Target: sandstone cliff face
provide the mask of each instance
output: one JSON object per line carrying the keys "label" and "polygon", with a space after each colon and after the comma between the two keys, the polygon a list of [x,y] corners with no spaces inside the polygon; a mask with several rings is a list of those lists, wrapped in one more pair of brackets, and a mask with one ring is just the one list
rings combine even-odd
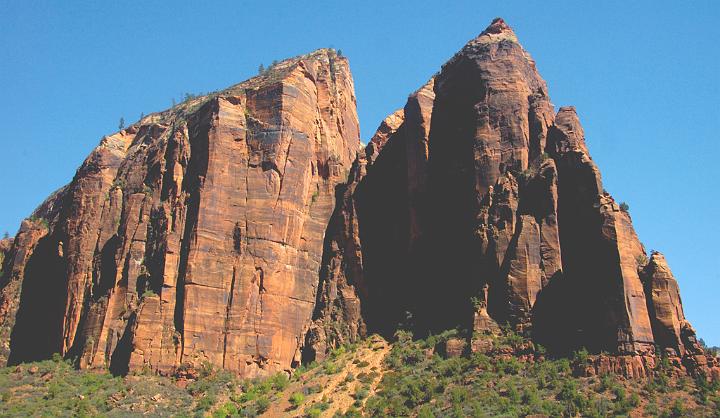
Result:
{"label": "sandstone cliff face", "polygon": [[[604,189],[599,170],[591,158],[576,110],[568,106],[555,113],[545,83],[511,29],[499,18],[444,65],[440,72],[409,97],[405,107],[385,118],[365,149],[360,149],[353,83],[346,60],[327,50],[281,62],[269,72],[218,93],[191,100],[165,112],[150,115],[129,128],[103,139],[79,170],[72,183],[49,198],[23,226],[10,246],[5,243],[0,299],[0,357],[12,363],[45,358],[56,352],[78,359],[80,367],[108,367],[118,373],[148,368],[168,375],[207,362],[247,377],[290,369],[303,361],[323,358],[331,348],[375,332],[391,336],[400,324],[422,335],[460,326],[471,333],[497,333],[505,323],[561,355],[581,347],[614,354],[593,358],[584,374],[618,372],[635,378],[647,375],[653,367],[656,344],[686,370],[720,376],[718,361],[704,353],[682,311],[678,285],[660,253],[648,258],[627,214]],[[453,342],[452,352],[488,349],[484,338]]]}
{"label": "sandstone cliff face", "polygon": [[196,365],[206,361],[249,377],[289,369],[300,361],[300,350],[315,307],[325,228],[334,209],[336,185],[344,181],[360,143],[353,85],[347,60],[327,49],[280,63],[265,74],[211,96],[194,99],[168,111],[148,116],[131,127],[105,138],[85,162],[63,194],[59,213],[46,229],[23,227],[14,245],[15,259],[9,266],[13,283],[22,283],[22,294],[10,344],[10,362],[40,359],[54,352],[79,357],[80,367],[109,367],[118,372],[148,368],[169,374],[183,364]]}
{"label": "sandstone cliff face", "polygon": [[[0,363],[5,364],[10,358],[11,339],[21,340],[35,333],[34,323],[27,327],[23,325],[29,312],[40,321],[59,321],[52,315],[57,313],[57,306],[50,303],[53,292],[55,297],[65,293],[64,282],[52,282],[37,286],[46,268],[52,266],[54,252],[62,251],[61,247],[54,247],[48,237],[49,230],[57,221],[66,189],[62,188],[46,199],[33,213],[30,218],[23,221],[15,238],[2,242],[3,259],[0,271]],[[27,348],[31,356],[49,357],[57,347],[57,336],[39,335],[35,337],[39,345]],[[30,297],[34,296],[40,305],[31,305],[20,302],[21,288],[26,281],[31,289],[25,292]],[[21,327],[15,327],[16,319],[20,320]],[[18,317],[18,312],[22,308]]]}
{"label": "sandstone cliff face", "polygon": [[648,262],[641,271],[641,276],[643,280],[647,297],[647,303],[651,318],[652,329],[655,340],[659,345],[667,350],[670,356],[677,356],[702,354],[702,350],[695,336],[695,331],[686,319],[684,315],[678,284],[668,266],[664,256],[658,252],[653,252]]}
{"label": "sandstone cliff face", "polygon": [[[352,179],[354,185],[344,193],[342,211],[354,227],[345,229],[344,241],[354,243],[350,258],[334,259],[335,265],[350,261],[356,270],[355,293],[361,295],[362,311],[369,330],[391,334],[399,322],[423,334],[458,326],[484,333],[496,333],[505,322],[559,354],[581,348],[614,353],[616,357],[597,357],[593,366],[594,373],[617,372],[632,377],[644,377],[653,370],[655,343],[695,371],[715,373],[716,360],[706,360],[682,314],[676,282],[658,254],[646,264],[646,253],[633,228],[630,217],[603,188],[600,172],[590,156],[577,113],[571,106],[554,113],[544,82],[509,26],[498,19],[477,38],[469,42],[429,83],[410,96],[404,109],[386,118],[356,163],[361,168]],[[317,346],[324,344],[319,332],[313,337]]]}

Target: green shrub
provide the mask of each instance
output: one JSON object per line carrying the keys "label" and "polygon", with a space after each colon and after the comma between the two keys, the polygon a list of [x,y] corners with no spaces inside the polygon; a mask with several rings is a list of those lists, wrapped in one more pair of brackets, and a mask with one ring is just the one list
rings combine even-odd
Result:
{"label": "green shrub", "polygon": [[507,390],[506,395],[507,393],[507,398],[514,404],[519,404],[521,400],[521,396],[519,392],[515,386],[514,385],[510,385]]}
{"label": "green shrub", "polygon": [[453,404],[462,404],[466,402],[469,398],[469,392],[467,388],[460,386],[455,386],[457,387],[452,387],[449,391],[450,398]]}
{"label": "green shrub", "polygon": [[270,405],[270,400],[266,397],[259,397],[255,403],[258,413],[261,413],[266,412]]}
{"label": "green shrub", "polygon": [[308,409],[305,414],[305,417],[310,418],[316,418],[320,417],[323,411],[317,407],[313,407],[313,408]]}
{"label": "green shrub", "polygon": [[583,347],[582,348],[574,352],[573,357],[573,359],[576,363],[581,364],[586,364],[589,358],[589,353],[587,349]]}
{"label": "green shrub", "polygon": [[356,390],[356,391],[353,396],[354,399],[359,400],[366,399],[369,394],[369,389],[363,386]]}
{"label": "green shrub", "polygon": [[566,415],[574,416],[578,414],[582,414],[584,410],[588,408],[589,402],[588,400],[580,391],[576,380],[567,379],[564,382],[557,396],[558,400],[562,401],[563,407],[564,405]]}
{"label": "green shrub", "polygon": [[598,383],[597,391],[601,393],[607,391],[612,390],[616,387],[617,383],[615,379],[614,375],[608,374],[603,374],[600,378],[599,385]]}
{"label": "green shrub", "polygon": [[304,401],[305,397],[302,393],[296,392],[290,396],[289,401],[293,409],[295,409],[299,407]]}
{"label": "green shrub", "polygon": [[418,413],[417,417],[420,418],[435,418],[435,416],[432,410],[432,408],[427,405],[423,405],[418,409]]}
{"label": "green shrub", "polygon": [[227,402],[219,408],[213,412],[212,416],[215,418],[223,418],[237,415],[239,411],[236,406],[233,402]]}
{"label": "green shrub", "polygon": [[687,416],[686,409],[681,399],[675,399],[670,408],[670,409],[662,414],[661,417],[674,418],[679,418]]}
{"label": "green shrub", "polygon": [[319,393],[322,391],[322,387],[318,384],[313,384],[315,385],[309,385],[303,388],[303,393],[307,395],[312,394]]}
{"label": "green shrub", "polygon": [[283,391],[289,385],[289,381],[287,375],[283,373],[276,373],[269,378],[269,382],[274,390],[279,391]]}
{"label": "green shrub", "polygon": [[341,370],[340,369],[339,365],[333,362],[329,361],[323,365],[323,372],[328,375],[332,375],[337,373]]}

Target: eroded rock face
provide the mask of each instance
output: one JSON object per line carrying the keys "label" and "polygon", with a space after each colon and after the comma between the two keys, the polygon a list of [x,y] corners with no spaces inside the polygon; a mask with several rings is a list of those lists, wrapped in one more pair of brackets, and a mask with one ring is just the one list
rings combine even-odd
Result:
{"label": "eroded rock face", "polygon": [[566,331],[592,350],[598,351],[602,350],[626,354],[649,353],[653,350],[653,337],[643,289],[639,274],[640,261],[645,257],[645,251],[633,229],[629,214],[621,209],[603,188],[600,173],[588,153],[582,128],[574,108],[561,108],[549,133],[548,152],[557,163],[559,176],[559,223],[564,272],[568,282],[566,291],[574,302],[567,305],[568,312],[573,312],[572,320],[565,322]]}
{"label": "eroded rock face", "polygon": [[[193,99],[163,113],[150,115],[128,128],[104,139],[84,163],[64,193],[58,215],[38,243],[38,233],[23,229],[16,240],[12,276],[22,283],[22,295],[10,345],[10,362],[35,360],[56,352],[79,358],[80,367],[109,367],[118,373],[146,368],[169,374],[181,365],[196,365],[206,361],[248,377],[289,369],[300,361],[300,351],[315,308],[325,229],[334,210],[336,186],[345,181],[360,143],[353,85],[347,60],[326,49],[309,55],[281,62],[262,75],[214,95]],[[46,305],[51,307],[55,319],[41,325]],[[46,263],[36,275],[28,271],[35,261]],[[40,293],[53,283],[59,283],[63,291]]]}
{"label": "eroded rock face", "polygon": [[[215,94],[190,100],[166,112],[150,115],[127,129],[103,139],[68,185],[36,210],[35,221],[27,221],[9,248],[0,247],[4,259],[0,298],[0,360],[9,357],[10,363],[45,358],[56,352],[78,359],[80,367],[107,367],[118,373],[147,368],[165,373],[189,373],[205,361],[244,376],[264,375],[323,357],[332,348],[376,331],[390,337],[401,324],[421,335],[459,327],[471,335],[497,334],[505,324],[561,355],[582,347],[614,354],[591,357],[581,374],[613,372],[632,377],[646,377],[655,363],[656,343],[686,372],[720,375],[719,361],[704,353],[683,313],[677,284],[662,255],[652,254],[649,260],[627,214],[604,189],[599,169],[591,159],[576,109],[566,106],[555,113],[546,86],[533,61],[504,21],[497,19],[442,67],[441,71],[410,96],[404,108],[385,118],[365,149],[360,149],[353,83],[346,60],[327,50],[281,62],[265,74]],[[452,355],[491,349],[487,337],[453,341],[447,348]]]}
{"label": "eroded rock face", "polygon": [[656,343],[665,348],[670,356],[682,356],[686,354],[701,354],[702,350],[696,338],[694,329],[685,318],[678,285],[663,255],[658,252],[653,252],[648,262],[643,268],[641,274],[645,287],[648,309],[651,315],[652,330]]}
{"label": "eroded rock face", "polygon": [[[510,28],[501,20],[496,20],[486,31],[466,45],[427,85],[411,95],[404,110],[387,117],[366,149],[354,190],[342,198],[352,210],[356,246],[351,259],[362,261],[362,311],[369,331],[391,334],[398,322],[424,334],[458,326],[483,334],[494,334],[505,322],[557,353],[568,353],[581,347],[614,353],[618,356],[597,360],[591,367],[597,373],[612,371],[631,377],[647,376],[654,363],[654,344],[682,353],[682,335],[695,335],[678,309],[677,289],[662,271],[658,257],[645,266],[646,253],[635,232],[630,217],[603,188],[600,172],[591,158],[575,108],[563,107],[555,115],[545,83]],[[704,359],[686,356],[677,363],[703,363]],[[472,340],[472,350],[483,350],[481,338]]]}

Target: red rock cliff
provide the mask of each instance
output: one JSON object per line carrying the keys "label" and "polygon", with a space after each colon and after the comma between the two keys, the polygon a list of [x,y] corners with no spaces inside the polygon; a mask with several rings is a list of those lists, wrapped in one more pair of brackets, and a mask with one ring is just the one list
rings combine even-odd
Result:
{"label": "red rock cliff", "polygon": [[[561,108],[555,115],[546,86],[528,53],[520,46],[514,32],[499,18],[455,55],[430,82],[410,96],[404,109],[386,118],[356,163],[357,170],[342,198],[343,242],[352,243],[350,251],[337,250],[331,265],[351,267],[353,280],[345,272],[336,283],[351,284],[342,294],[361,296],[363,317],[369,330],[391,334],[400,322],[423,334],[459,326],[479,332],[496,332],[499,324],[508,323],[555,352],[564,354],[584,346],[594,352],[607,351],[620,357],[603,366],[635,377],[648,374],[656,344],[670,353],[711,373],[718,361],[706,361],[683,314],[677,284],[661,256],[654,254],[647,264],[646,253],[633,228],[631,218],[603,187],[599,170],[591,158],[576,111],[571,107]],[[316,331],[307,347],[319,347],[338,339]],[[319,322],[328,323],[328,316],[319,315]]]}
{"label": "red rock cliff", "polygon": [[108,367],[119,372],[147,367],[167,374],[184,364],[195,365],[205,361],[249,377],[289,369],[300,361],[300,352],[315,306],[325,230],[334,207],[336,186],[345,180],[360,143],[353,84],[347,61],[330,50],[321,50],[309,55],[281,62],[262,75],[218,93],[190,100],[166,112],[150,115],[130,127],[103,139],[61,195],[59,211],[44,229],[24,225],[14,245],[9,281],[23,288],[16,315],[4,315],[4,323],[14,322],[10,347],[10,363],[43,358],[54,352],[79,357],[81,367]]}
{"label": "red rock cliff", "polygon": [[612,371],[644,377],[653,365],[656,345],[692,372],[720,375],[720,364],[702,351],[683,312],[677,283],[660,253],[647,257],[629,216],[603,187],[599,169],[591,159],[576,109],[566,106],[555,113],[545,81],[509,26],[499,18],[451,59],[397,111],[384,120],[364,150],[360,150],[352,80],[346,60],[328,49],[280,63],[264,74],[223,91],[186,102],[103,139],[67,186],[49,198],[23,226],[11,245],[5,244],[0,299],[0,356],[11,363],[45,358],[56,352],[77,358],[81,367],[108,367],[118,373],[147,368],[168,374],[206,361],[245,376],[263,375],[324,357],[330,348],[374,332],[391,336],[400,324],[422,334],[458,327],[477,333],[495,333],[506,323],[561,355],[581,347],[614,354],[598,358],[586,373]]}

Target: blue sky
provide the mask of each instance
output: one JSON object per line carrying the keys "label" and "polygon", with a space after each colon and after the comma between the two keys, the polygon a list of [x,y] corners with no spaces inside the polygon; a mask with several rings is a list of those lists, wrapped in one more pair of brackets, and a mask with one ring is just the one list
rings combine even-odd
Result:
{"label": "blue sky", "polygon": [[255,75],[258,66],[323,47],[338,47],[349,58],[355,81],[363,140],[370,137],[382,118],[405,103],[406,96],[426,81],[451,55],[485,28],[494,17],[501,16],[513,27],[523,45],[534,57],[556,106],[576,105],[583,123],[590,149],[603,174],[606,187],[618,200],[628,202],[637,232],[647,248],[664,251],[681,287],[686,314],[708,344],[720,345],[718,302],[720,298],[719,248],[720,176],[716,170],[720,146],[720,46],[720,3],[715,0],[686,2],[668,1],[465,1],[445,2],[365,1],[361,2],[233,1],[192,2],[134,1],[28,1],[3,1],[0,17],[0,150],[0,232],[15,233],[21,220],[51,192],[66,183],[102,135],[116,131],[121,115],[130,123],[142,114],[164,109],[184,93],[220,89]]}

